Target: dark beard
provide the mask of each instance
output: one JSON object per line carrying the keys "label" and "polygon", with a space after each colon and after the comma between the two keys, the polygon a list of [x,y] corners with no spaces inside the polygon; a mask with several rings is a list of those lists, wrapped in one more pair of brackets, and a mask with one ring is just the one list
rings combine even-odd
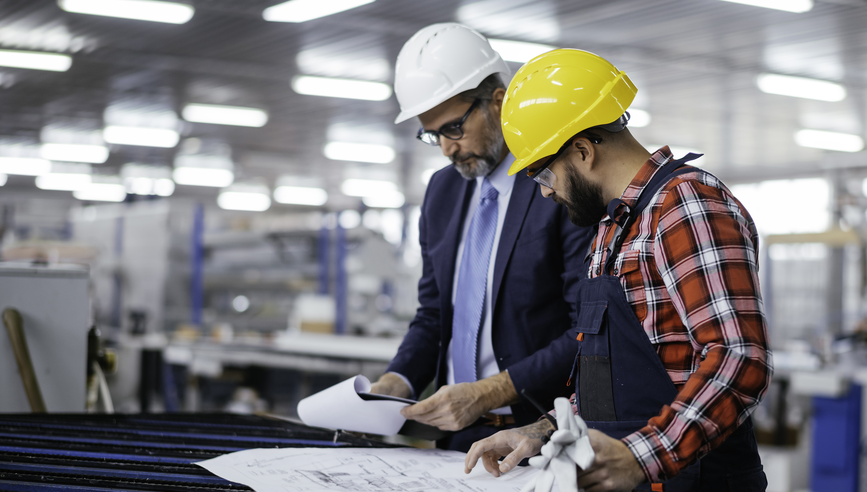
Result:
{"label": "dark beard", "polygon": [[504,142],[499,123],[494,116],[485,106],[482,110],[485,120],[485,124],[482,130],[482,155],[470,153],[460,154],[455,153],[449,157],[456,169],[464,179],[472,180],[480,176],[488,176],[499,164]]}
{"label": "dark beard", "polygon": [[586,179],[570,166],[566,166],[566,172],[567,196],[565,200],[557,194],[553,195],[552,199],[557,203],[566,207],[570,221],[575,225],[581,227],[587,227],[595,225],[602,219],[607,212],[607,206],[604,201],[601,188],[598,184],[593,183]]}

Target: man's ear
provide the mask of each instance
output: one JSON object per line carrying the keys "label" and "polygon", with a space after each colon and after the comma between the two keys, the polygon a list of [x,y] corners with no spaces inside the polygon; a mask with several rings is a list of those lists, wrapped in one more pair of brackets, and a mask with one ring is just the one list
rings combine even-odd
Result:
{"label": "man's ear", "polygon": [[593,168],[596,158],[595,148],[587,138],[583,137],[577,137],[572,142],[572,147],[571,151],[574,157],[574,162],[583,172],[588,172]]}
{"label": "man's ear", "polygon": [[504,98],[506,93],[505,89],[501,88],[497,88],[492,94],[492,99],[491,104],[494,109],[496,117],[499,118],[501,115],[501,111]]}

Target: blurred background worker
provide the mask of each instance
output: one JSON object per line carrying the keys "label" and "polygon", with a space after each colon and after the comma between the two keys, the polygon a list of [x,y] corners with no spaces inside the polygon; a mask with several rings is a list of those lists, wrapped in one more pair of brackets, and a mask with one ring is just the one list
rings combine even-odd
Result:
{"label": "blurred background worker", "polygon": [[396,356],[371,391],[416,399],[433,379],[439,391],[429,398],[404,410],[405,417],[449,431],[462,430],[485,414],[493,425],[475,426],[439,442],[440,446],[466,451],[473,442],[503,427],[529,423],[539,416],[532,406],[520,404],[519,391],[524,388],[546,403],[567,390],[563,380],[548,375],[568,373],[578,343],[566,333],[572,324],[570,308],[591,229],[576,227],[569,222],[566,209],[537,195],[533,180],[525,176],[510,177],[507,172],[515,159],[505,145],[499,122],[505,87],[500,75],[508,76],[508,66],[482,35],[460,24],[448,23],[425,27],[408,40],[398,55],[394,89],[401,108],[396,123],[417,116],[422,124],[417,139],[440,148],[453,164],[432,175],[422,206],[419,233],[424,272],[419,284],[419,309]]}
{"label": "blurred background worker", "polygon": [[[686,164],[698,156],[694,154],[675,160],[667,146],[650,154],[627,130],[628,109],[637,90],[625,73],[591,52],[563,49],[540,55],[519,70],[510,84],[503,106],[502,126],[507,144],[517,157],[509,174],[525,169],[541,186],[542,194],[567,207],[572,223],[599,227],[583,270],[589,277],[578,284],[579,320],[573,335],[578,341],[573,409],[587,421],[597,459],[593,466],[578,473],[578,486],[595,490],[631,490],[643,482],[643,489],[721,491],[765,490],[767,483],[759,457],[750,416],[769,387],[772,365],[758,279],[758,235],[748,211],[714,175]],[[508,430],[475,444],[466,461],[471,468],[481,456],[485,467],[496,475],[513,467],[521,458],[538,452],[551,425],[545,419],[525,429]],[[496,458],[515,449],[500,465]]]}

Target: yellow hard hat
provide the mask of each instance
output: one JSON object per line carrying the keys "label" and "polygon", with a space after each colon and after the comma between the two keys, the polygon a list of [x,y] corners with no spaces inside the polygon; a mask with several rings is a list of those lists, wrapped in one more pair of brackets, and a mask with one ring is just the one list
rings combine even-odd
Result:
{"label": "yellow hard hat", "polygon": [[626,74],[601,57],[589,52],[573,49],[558,49],[540,55],[526,63],[515,75],[509,85],[502,107],[501,120],[505,142],[516,159],[509,170],[509,175],[513,175],[542,157],[554,154],[569,138],[582,131],[592,127],[609,124],[618,120],[632,103],[637,90]]}

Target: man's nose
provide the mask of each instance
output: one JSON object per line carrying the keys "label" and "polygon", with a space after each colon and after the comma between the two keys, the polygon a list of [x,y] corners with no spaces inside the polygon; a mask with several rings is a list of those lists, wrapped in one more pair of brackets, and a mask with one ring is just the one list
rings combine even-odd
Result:
{"label": "man's nose", "polygon": [[442,152],[444,156],[449,157],[456,153],[460,148],[458,141],[449,139],[444,137],[440,137],[440,147]]}
{"label": "man's nose", "polygon": [[540,190],[544,198],[549,198],[554,194],[554,190],[546,186],[540,184]]}

